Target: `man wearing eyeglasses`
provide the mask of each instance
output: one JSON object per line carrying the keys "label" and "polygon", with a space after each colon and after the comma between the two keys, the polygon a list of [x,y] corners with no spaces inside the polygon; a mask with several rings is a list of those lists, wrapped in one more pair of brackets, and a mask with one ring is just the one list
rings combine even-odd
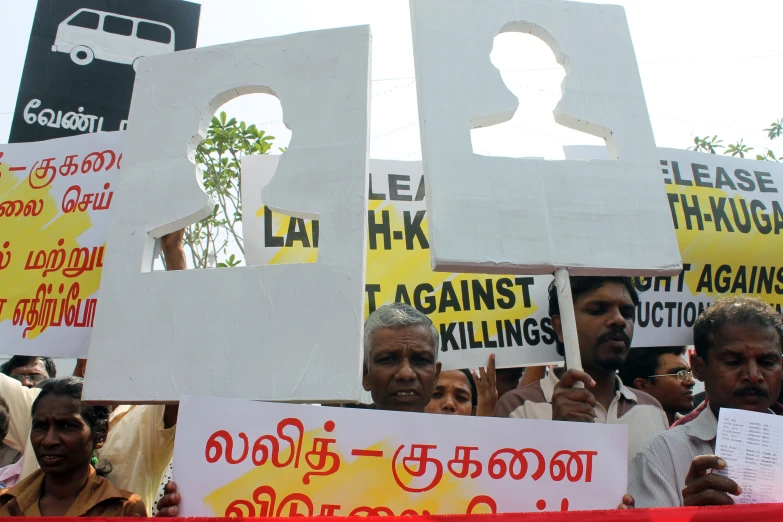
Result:
{"label": "man wearing eyeglasses", "polygon": [[686,357],[686,349],[683,345],[673,347],[637,348],[631,350],[627,359],[619,371],[620,377],[625,385],[648,393],[658,400],[666,413],[670,426],[676,419],[677,414],[685,414],[693,409],[693,388],[695,384],[690,366]]}
{"label": "man wearing eyeglasses", "polygon": [[0,367],[0,372],[13,378],[21,382],[24,387],[32,388],[44,380],[56,377],[56,366],[52,359],[48,357],[20,356],[14,356]]}

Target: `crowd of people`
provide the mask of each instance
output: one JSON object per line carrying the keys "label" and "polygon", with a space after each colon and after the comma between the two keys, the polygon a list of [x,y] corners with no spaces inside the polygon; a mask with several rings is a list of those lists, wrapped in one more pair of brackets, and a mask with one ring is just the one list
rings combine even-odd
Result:
{"label": "crowd of people", "polygon": [[[442,371],[438,360],[439,334],[429,317],[405,303],[381,305],[365,320],[362,386],[371,394],[375,410],[494,417],[628,425],[628,494],[617,500],[619,509],[732,504],[740,489],[735,480],[712,472],[726,466],[715,450],[719,410],[724,407],[780,415],[782,407],[778,403],[783,375],[783,322],[780,314],[759,299],[740,296],[720,299],[700,315],[693,328],[694,352],[689,358],[685,346],[631,349],[638,295],[631,279],[619,277],[571,277],[571,284],[583,370],[561,368],[495,369],[494,356],[490,356],[486,367],[473,372],[465,370]],[[57,378],[55,364],[46,357],[14,357],[0,368],[0,434],[5,442],[0,450],[0,516],[147,516],[157,507],[157,516],[177,516],[181,498],[174,483],[164,479],[173,454],[178,406],[144,405],[95,406],[80,400],[86,361],[80,361],[73,376]],[[557,292],[553,283],[549,289],[549,310],[561,355],[564,347]],[[184,267],[175,238],[163,242],[169,270]],[[694,401],[695,378],[704,383],[705,397]]]}

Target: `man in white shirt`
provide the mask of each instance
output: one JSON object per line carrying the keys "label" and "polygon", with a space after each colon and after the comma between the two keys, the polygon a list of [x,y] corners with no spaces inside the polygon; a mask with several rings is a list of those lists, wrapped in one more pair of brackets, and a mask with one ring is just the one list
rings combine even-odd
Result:
{"label": "man in white shirt", "polygon": [[739,296],[719,300],[699,317],[694,326],[694,341],[696,353],[692,358],[692,367],[695,376],[704,383],[708,398],[707,405],[689,421],[657,436],[632,460],[629,472],[629,493],[634,497],[637,507],[665,507],[734,504],[732,496],[741,492],[736,482],[729,478],[709,471],[724,468],[726,463],[715,453],[719,408],[729,408],[776,414],[782,413],[777,402],[783,377],[783,321],[779,313],[759,299]]}

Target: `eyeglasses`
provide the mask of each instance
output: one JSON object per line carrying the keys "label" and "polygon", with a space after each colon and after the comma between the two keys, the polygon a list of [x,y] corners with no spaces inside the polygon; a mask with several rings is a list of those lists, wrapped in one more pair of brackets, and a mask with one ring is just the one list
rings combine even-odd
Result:
{"label": "eyeglasses", "polygon": [[23,383],[27,380],[34,384],[38,384],[48,378],[47,376],[39,374],[33,374],[29,375],[23,374],[14,374],[16,375],[11,375],[11,377]]}
{"label": "eyeglasses", "polygon": [[654,375],[647,377],[650,378],[655,377],[676,376],[680,382],[684,382],[689,380],[693,380],[693,372],[690,370],[681,370],[677,372],[669,374]]}

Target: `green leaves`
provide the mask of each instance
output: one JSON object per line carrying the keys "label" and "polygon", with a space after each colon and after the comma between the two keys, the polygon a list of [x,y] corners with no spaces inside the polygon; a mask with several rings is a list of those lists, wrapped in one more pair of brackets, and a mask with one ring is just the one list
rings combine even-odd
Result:
{"label": "green leaves", "polygon": [[[241,156],[253,154],[267,154],[271,148],[275,138],[258,129],[254,124],[248,125],[245,121],[238,122],[236,118],[229,118],[224,110],[219,115],[213,116],[205,137],[196,150],[196,163],[203,169],[203,187],[216,203],[212,215],[204,220],[188,227],[185,234],[184,243],[190,247],[194,268],[208,268],[210,254],[216,258],[221,254],[226,255],[229,243],[236,246],[244,256],[244,246],[240,231],[242,219],[241,184]],[[217,263],[217,267],[234,267],[242,263],[242,259],[232,254],[226,259]]]}
{"label": "green leaves", "polygon": [[783,118],[779,119],[771,124],[769,128],[763,130],[768,133],[768,139],[773,140],[779,137],[783,134]]}
{"label": "green leaves", "polygon": [[688,148],[688,150],[693,150],[699,152],[708,152],[712,154],[716,154],[716,149],[723,148],[725,147],[721,144],[722,140],[717,138],[717,134],[711,138],[708,136],[701,138],[697,136],[694,139],[694,146]]}
{"label": "green leaves", "polygon": [[746,153],[754,149],[748,146],[743,143],[744,139],[740,139],[737,143],[729,145],[725,153],[734,156],[739,155],[740,158],[744,158]]}

